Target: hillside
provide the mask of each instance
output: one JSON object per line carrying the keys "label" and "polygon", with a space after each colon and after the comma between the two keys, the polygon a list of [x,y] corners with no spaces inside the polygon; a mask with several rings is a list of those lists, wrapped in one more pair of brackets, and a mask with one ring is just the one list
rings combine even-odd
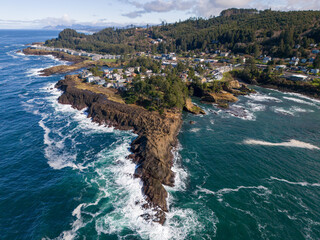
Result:
{"label": "hillside", "polygon": [[212,52],[216,50],[231,50],[235,53],[255,54],[264,53],[276,56],[286,56],[295,54],[294,46],[297,44],[301,45],[300,51],[303,56],[304,49],[312,43],[320,41],[320,11],[294,11],[286,12],[266,10],[262,11],[258,11],[254,9],[229,9],[221,12],[220,16],[207,19],[199,18],[193,18],[179,23],[167,24],[164,23],[160,26],[155,26],[144,28],[135,28],[121,29],[107,28],[92,35],[87,35],[79,33],[71,29],[66,29],[60,33],[58,38],[46,41],[46,45],[51,46],[75,49],[82,49],[86,51],[93,52],[117,54],[123,54],[141,51],[149,51],[161,53],[170,52],[184,52],[190,50]]}

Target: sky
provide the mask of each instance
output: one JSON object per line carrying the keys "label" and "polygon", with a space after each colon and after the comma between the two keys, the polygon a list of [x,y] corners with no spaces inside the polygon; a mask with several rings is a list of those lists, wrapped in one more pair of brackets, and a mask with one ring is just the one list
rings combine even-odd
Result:
{"label": "sky", "polygon": [[170,23],[175,22],[193,17],[203,17],[218,16],[221,11],[228,8],[250,8],[280,10],[288,11],[291,10],[320,10],[320,0],[139,0],[56,0],[52,1],[34,0],[0,0],[0,29],[40,29],[47,26],[54,26],[59,25],[70,26],[77,24],[95,26],[126,26],[132,24],[138,26],[149,24],[159,24],[163,21]]}

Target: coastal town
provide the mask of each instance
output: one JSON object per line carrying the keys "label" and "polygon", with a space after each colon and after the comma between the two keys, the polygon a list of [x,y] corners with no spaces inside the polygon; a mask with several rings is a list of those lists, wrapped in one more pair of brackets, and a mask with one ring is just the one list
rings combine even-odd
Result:
{"label": "coastal town", "polygon": [[[237,69],[243,69],[248,61],[253,59],[257,68],[261,70],[291,81],[314,82],[316,85],[320,80],[320,70],[314,62],[320,50],[317,44],[310,44],[308,58],[301,58],[297,57],[287,58],[274,58],[264,55],[260,55],[255,58],[251,55],[239,54],[234,54],[230,51],[225,51],[217,50],[213,53],[200,52],[196,54],[190,51],[183,54],[178,54],[174,52],[163,54],[153,54],[150,52],[138,52],[134,55],[127,56],[127,59],[141,57],[149,58],[155,61],[159,62],[160,68],[156,70],[141,68],[140,66],[136,67],[126,67],[121,66],[115,69],[105,67],[101,69],[103,74],[95,74],[87,69],[83,69],[80,75],[81,79],[92,84],[97,84],[109,88],[114,88],[122,90],[127,89],[129,84],[137,77],[142,80],[152,76],[166,76],[165,69],[170,66],[174,68],[178,67],[182,64],[188,66],[178,75],[184,83],[190,83],[196,80],[202,83],[212,83],[215,81],[222,81],[228,78],[232,70]],[[108,60],[120,62],[124,57],[120,55],[114,55],[108,54],[104,55],[62,48],[56,48],[39,45],[31,45],[30,48],[39,50],[61,52],[75,56],[82,56],[94,61]],[[295,48],[299,49],[301,45],[296,45]],[[194,72],[189,70],[194,68]]]}

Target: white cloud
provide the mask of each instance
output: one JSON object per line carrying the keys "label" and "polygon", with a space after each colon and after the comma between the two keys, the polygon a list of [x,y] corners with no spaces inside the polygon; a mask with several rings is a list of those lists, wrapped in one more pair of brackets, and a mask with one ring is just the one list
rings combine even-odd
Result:
{"label": "white cloud", "polygon": [[154,0],[143,3],[135,1],[131,1],[125,0],[125,2],[132,5],[138,9],[140,10],[134,11],[122,15],[132,18],[134,18],[142,16],[143,14],[155,12],[159,13],[164,12],[168,12],[176,10],[177,11],[184,11],[193,8],[194,2],[195,1],[187,0],[171,0],[167,1],[163,0]]}
{"label": "white cloud", "polygon": [[212,15],[217,16],[223,10],[229,8],[253,8],[262,9],[271,8],[277,10],[320,10],[320,1],[318,0],[249,0],[196,0],[192,1],[188,0],[148,0],[143,2],[139,1],[140,2],[129,0],[121,0],[133,6],[139,9],[122,15],[132,18],[140,17],[147,13],[158,12],[156,13],[175,11],[187,11],[192,14],[203,17],[208,17]]}

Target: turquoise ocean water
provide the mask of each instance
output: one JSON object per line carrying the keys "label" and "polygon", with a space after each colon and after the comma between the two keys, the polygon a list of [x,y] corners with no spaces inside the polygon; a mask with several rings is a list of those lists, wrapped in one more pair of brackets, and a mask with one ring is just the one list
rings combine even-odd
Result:
{"label": "turquoise ocean water", "polygon": [[[39,77],[38,71],[44,68],[65,63],[47,56],[26,56],[15,51],[25,48],[24,44],[48,39],[59,35],[54,31],[28,31],[0,30],[0,234],[0,239],[320,239],[320,102],[297,94],[280,92],[256,87],[257,94],[240,97],[240,101],[227,110],[221,110],[212,105],[201,104],[198,100],[194,99],[208,113],[204,116],[183,115],[184,123],[178,137],[180,145],[174,150],[175,158],[174,170],[177,174],[175,188],[167,188],[169,195],[168,202],[170,209],[164,226],[144,221],[140,216],[145,211],[135,202],[143,200],[140,181],[132,177],[135,167],[126,157],[129,153],[129,144],[136,136],[130,132],[125,132],[99,126],[91,122],[85,113],[57,103],[57,98],[61,93],[52,86],[64,76]],[[191,120],[197,123],[193,125],[189,124]]]}

